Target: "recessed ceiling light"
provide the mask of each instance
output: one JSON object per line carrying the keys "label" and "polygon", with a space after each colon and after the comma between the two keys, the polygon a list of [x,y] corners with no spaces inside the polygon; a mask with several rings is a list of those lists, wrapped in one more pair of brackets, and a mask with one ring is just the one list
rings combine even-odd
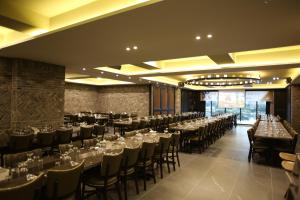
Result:
{"label": "recessed ceiling light", "polygon": [[211,34],[207,34],[207,38],[210,39],[214,36]]}
{"label": "recessed ceiling light", "polygon": [[82,68],[83,71],[86,71],[86,68]]}
{"label": "recessed ceiling light", "polygon": [[273,77],[273,80],[276,80],[276,77]]}
{"label": "recessed ceiling light", "polygon": [[128,78],[131,79],[130,75]]}
{"label": "recessed ceiling light", "polygon": [[130,47],[126,47],[126,51],[130,51],[132,49]]}
{"label": "recessed ceiling light", "polygon": [[101,74],[104,74],[103,70],[102,72],[101,70]]}
{"label": "recessed ceiling light", "polygon": [[117,77],[120,75],[116,74],[116,78]]}
{"label": "recessed ceiling light", "polygon": [[139,48],[137,46],[133,46],[133,49],[136,50]]}
{"label": "recessed ceiling light", "polygon": [[196,36],[195,38],[196,40],[200,40],[201,38],[201,36]]}

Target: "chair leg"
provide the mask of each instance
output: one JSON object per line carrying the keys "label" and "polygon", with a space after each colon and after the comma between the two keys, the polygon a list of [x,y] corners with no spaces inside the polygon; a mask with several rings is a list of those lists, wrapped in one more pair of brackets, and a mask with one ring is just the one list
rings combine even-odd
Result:
{"label": "chair leg", "polygon": [[172,153],[172,157],[173,171],[177,170],[175,168],[175,156],[173,151]]}
{"label": "chair leg", "polygon": [[138,179],[136,171],[134,173],[134,178],[136,190],[136,193],[139,194],[139,188],[138,183]]}
{"label": "chair leg", "polygon": [[170,168],[168,156],[166,156],[167,167],[168,169],[168,173],[170,173]]}
{"label": "chair leg", "polygon": [[154,167],[154,162],[152,162],[152,167],[151,165],[152,169],[152,174],[154,182],[155,185],[156,183],[156,179]]}
{"label": "chair leg", "polygon": [[123,180],[124,182],[124,194],[125,200],[127,200],[128,197],[127,192],[127,176],[125,175]]}
{"label": "chair leg", "polygon": [[[116,185],[116,187],[118,195],[119,200],[122,200],[122,197],[119,183],[118,181],[115,185]],[[106,198],[107,198],[107,197],[106,196]]]}
{"label": "chair leg", "polygon": [[178,150],[177,152],[176,150],[176,155],[179,168],[180,167],[180,163]]}
{"label": "chair leg", "polygon": [[252,161],[251,160],[252,154],[252,150],[250,146],[248,156],[248,162]]}
{"label": "chair leg", "polygon": [[163,179],[163,167],[162,169],[163,165],[162,157],[159,161],[160,171],[161,179]]}
{"label": "chair leg", "polygon": [[146,191],[146,177],[147,179],[146,174],[146,167],[144,167],[143,170],[143,177],[144,181],[143,179],[144,183],[144,191]]}

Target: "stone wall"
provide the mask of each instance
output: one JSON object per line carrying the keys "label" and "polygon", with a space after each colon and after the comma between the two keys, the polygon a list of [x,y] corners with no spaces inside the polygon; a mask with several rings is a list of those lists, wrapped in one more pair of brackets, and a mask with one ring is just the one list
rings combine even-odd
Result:
{"label": "stone wall", "polygon": [[182,89],[179,88],[175,89],[175,113],[181,113],[181,90]]}
{"label": "stone wall", "polygon": [[0,130],[5,129],[5,130],[10,128],[11,124],[11,96],[12,78],[12,69],[9,65],[9,64],[8,60],[2,59],[0,57]]}
{"label": "stone wall", "polygon": [[107,112],[111,111],[116,112],[129,112],[127,113],[136,112],[140,116],[145,116],[149,115],[149,99],[150,93],[149,86],[143,85],[130,85],[108,86],[93,86],[76,84],[70,83],[66,83],[65,98],[65,112],[72,113],[77,113],[82,111],[103,112]]}
{"label": "stone wall", "polygon": [[66,83],[65,88],[65,94],[64,111],[67,113],[89,112],[96,112],[100,111],[97,104],[98,104],[98,92],[99,88],[96,86],[94,86],[79,84]]}
{"label": "stone wall", "polygon": [[63,124],[64,108],[64,88],[65,68],[61,66],[26,60],[20,59],[15,59],[1,58],[0,79],[4,83],[1,87],[0,114],[0,129],[5,129],[10,128],[15,129],[22,128],[29,125],[32,126],[41,127],[47,124],[57,127]]}
{"label": "stone wall", "polygon": [[296,131],[300,133],[300,99],[300,85],[292,85],[291,88],[291,122],[292,126]]}

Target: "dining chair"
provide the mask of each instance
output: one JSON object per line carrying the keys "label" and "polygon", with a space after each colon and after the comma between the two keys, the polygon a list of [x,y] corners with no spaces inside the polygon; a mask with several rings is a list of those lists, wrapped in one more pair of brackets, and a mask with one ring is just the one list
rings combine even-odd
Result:
{"label": "dining chair", "polygon": [[37,135],[37,147],[42,149],[44,152],[48,154],[52,152],[52,147],[53,149],[55,135],[56,131],[52,131],[48,132],[43,132],[45,133],[39,132]]}
{"label": "dining chair", "polygon": [[170,173],[170,169],[168,155],[171,139],[171,137],[160,137],[158,146],[156,146],[154,153],[154,162],[155,162],[159,165],[160,169],[160,174],[162,179],[163,177],[163,164],[166,163],[167,163],[168,173]]}
{"label": "dining chair", "polygon": [[83,127],[80,127],[80,139],[82,140],[87,139],[91,139],[92,137],[93,126],[85,127],[81,126]]}
{"label": "dining chair", "polygon": [[13,153],[21,152],[23,151],[27,151],[31,149],[32,148],[32,144],[34,136],[33,134],[29,134],[21,135],[12,134],[11,136],[10,134],[9,145],[9,151]]}
{"label": "dining chair", "polygon": [[71,197],[75,197],[75,199],[80,199],[81,197],[80,191],[80,186],[82,175],[84,165],[84,161],[83,161],[74,166],[71,166],[66,169],[52,169],[48,170],[47,175],[47,177],[45,185],[45,191],[43,197],[43,199],[55,200],[58,199],[66,199]]}
{"label": "dining chair", "polygon": [[0,188],[0,199],[3,200],[16,200],[20,199],[25,200],[39,200],[41,196],[41,191],[43,184],[44,179],[44,175],[45,174],[41,173],[39,175],[32,180],[28,181],[25,183],[17,186],[6,188]]}
{"label": "dining chair", "polygon": [[205,127],[200,127],[196,133],[191,136],[189,140],[190,142],[190,147],[195,146],[199,149],[199,153],[202,153],[204,150],[204,137]]}
{"label": "dining chair", "polygon": [[180,134],[178,131],[177,133],[173,133],[171,136],[171,139],[170,146],[167,159],[171,159],[171,162],[173,166],[173,170],[175,171],[175,167],[176,163],[175,160],[175,156],[177,159],[177,163],[180,168],[179,152],[180,142]]}
{"label": "dining chair", "polygon": [[72,135],[73,133],[73,129],[71,128],[69,129],[62,129],[56,130],[56,143],[59,144],[66,144],[71,142]]}
{"label": "dining chair", "polygon": [[101,140],[103,140],[105,132],[106,125],[104,124],[105,125],[100,125],[96,124],[98,125],[94,125],[94,129],[93,132],[98,138],[100,135]]}
{"label": "dining chair", "polygon": [[[269,148],[264,142],[260,141],[256,141],[255,137],[254,136],[255,133],[253,128],[251,128],[247,130],[247,133],[250,147],[249,149],[248,158],[248,162],[250,162],[253,157],[255,153],[260,153],[260,154],[264,153],[268,153],[267,152]],[[268,159],[267,155],[266,154],[266,159]]]}
{"label": "dining chair", "polygon": [[[115,155],[104,155],[100,170],[94,171],[90,173],[85,175],[83,179],[82,190],[82,192],[83,198],[87,198],[92,195],[98,193],[96,192],[101,192],[103,195],[105,200],[107,200],[107,191],[111,189],[112,189],[114,185],[116,189],[117,190],[119,199],[122,199],[120,187],[120,177],[119,179],[120,173],[120,169],[123,155],[123,152],[120,153]],[[86,186],[88,186],[95,189],[92,190],[86,190]]]}
{"label": "dining chair", "polygon": [[121,179],[124,185],[124,192],[125,200],[129,199],[128,198],[127,191],[127,182],[128,178],[133,178],[135,183],[136,191],[137,194],[139,194],[138,179],[136,169],[136,165],[137,163],[140,150],[139,146],[135,148],[125,148],[123,154],[123,156],[121,166],[121,171],[120,173]]}
{"label": "dining chair", "polygon": [[154,168],[154,162],[153,157],[156,144],[154,143],[143,142],[142,147],[140,151],[139,158],[137,164],[137,169],[142,172],[143,176],[144,185],[144,189],[146,192],[146,185],[147,177],[146,175],[147,171],[150,171],[153,179],[154,183],[156,183],[156,180]]}

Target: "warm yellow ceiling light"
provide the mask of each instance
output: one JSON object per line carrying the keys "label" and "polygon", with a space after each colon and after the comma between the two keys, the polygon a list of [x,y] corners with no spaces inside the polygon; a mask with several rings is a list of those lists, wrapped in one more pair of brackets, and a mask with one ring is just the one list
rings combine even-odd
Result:
{"label": "warm yellow ceiling light", "polygon": [[[0,27],[0,36],[6,38],[1,40],[0,48],[2,48],[31,39],[34,37],[60,29],[64,29],[75,26],[105,17],[116,14],[161,1],[162,0],[86,0],[61,0],[57,1],[49,0],[0,0],[0,13],[4,16],[12,20],[12,23],[25,25],[27,30],[17,30],[18,25],[14,31],[16,31],[23,34],[23,38],[19,35],[8,32]],[[135,47],[133,48],[136,50],[139,48]]]}

